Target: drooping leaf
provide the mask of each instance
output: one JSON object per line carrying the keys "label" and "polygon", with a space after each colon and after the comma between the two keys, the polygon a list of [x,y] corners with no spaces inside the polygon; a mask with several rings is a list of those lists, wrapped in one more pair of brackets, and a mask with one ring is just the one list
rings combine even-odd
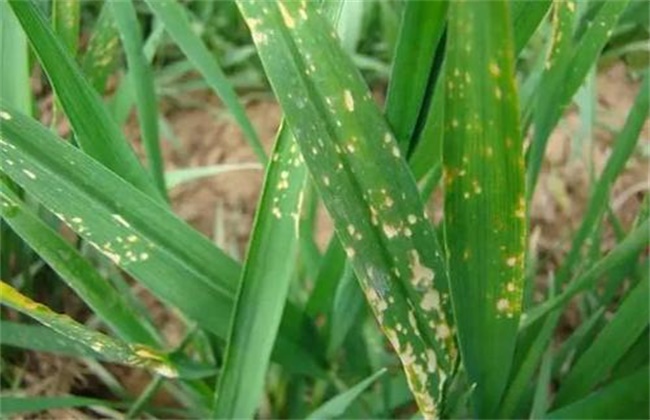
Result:
{"label": "drooping leaf", "polygon": [[0,303],[10,307],[29,316],[62,335],[70,339],[80,343],[99,353],[107,360],[136,367],[144,367],[166,377],[177,377],[178,373],[163,354],[147,346],[138,344],[128,344],[95,331],[91,330],[75,321],[66,315],[62,315],[54,312],[44,305],[40,304],[21,294],[15,289],[4,282],[0,282]]}

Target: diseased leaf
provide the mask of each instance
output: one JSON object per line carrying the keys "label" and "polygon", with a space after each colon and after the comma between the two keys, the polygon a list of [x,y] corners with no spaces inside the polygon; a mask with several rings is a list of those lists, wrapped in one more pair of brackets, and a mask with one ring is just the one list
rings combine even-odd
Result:
{"label": "diseased leaf", "polygon": [[515,85],[513,41],[507,1],[472,2],[452,2],[449,11],[448,38],[445,73],[446,90],[445,117],[445,136],[443,152],[445,195],[445,233],[448,252],[451,290],[462,357],[471,383],[476,383],[474,397],[476,416],[494,416],[507,380],[514,350],[518,319],[521,311],[526,243],[526,205],[522,141],[519,125],[518,98]]}
{"label": "diseased leaf", "polygon": [[250,28],[264,66],[313,179],[334,222],[337,234],[345,249],[377,320],[401,359],[412,390],[422,413],[429,418],[436,415],[435,402],[456,356],[451,327],[445,263],[431,226],[424,213],[417,188],[394,138],[350,59],[337,44],[335,33],[311,3],[266,3],[239,1],[239,6]]}

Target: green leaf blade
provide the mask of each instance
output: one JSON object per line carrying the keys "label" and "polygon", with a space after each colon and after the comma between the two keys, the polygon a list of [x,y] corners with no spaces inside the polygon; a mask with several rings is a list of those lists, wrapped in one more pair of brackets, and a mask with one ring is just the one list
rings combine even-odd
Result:
{"label": "green leaf blade", "polygon": [[445,224],[452,297],[463,359],[471,381],[478,385],[474,394],[478,415],[493,416],[506,383],[514,349],[518,318],[521,312],[526,238],[526,210],[522,140],[519,127],[518,101],[515,87],[513,46],[507,2],[503,1],[484,2],[454,2],[449,9],[448,48],[446,70],[445,139],[443,153],[445,188]]}
{"label": "green leaf blade", "polygon": [[118,127],[108,114],[98,95],[87,81],[76,64],[58,40],[33,1],[11,0],[9,3],[20,21],[30,41],[52,83],[62,107],[70,121],[73,129],[83,150],[142,191],[159,200],[160,196],[151,179],[140,163]]}
{"label": "green leaf blade", "polygon": [[124,339],[154,346],[159,345],[159,340],[152,325],[144,323],[134,312],[122,298],[118,291],[114,288],[81,256],[79,252],[29,210],[25,204],[3,183],[0,183],[0,193],[1,213],[3,218],[11,227],[47,264],[51,266],[93,311],[101,319]]}
{"label": "green leaf blade", "polygon": [[251,418],[254,414],[262,394],[266,372],[281,318],[290,282],[294,272],[298,246],[298,229],[307,172],[301,156],[290,131],[284,125],[280,131],[271,162],[268,167],[261,197],[256,215],[239,291],[237,297],[223,368],[220,375],[216,396],[215,415],[220,418]]}
{"label": "green leaf blade", "polygon": [[162,196],[166,198],[166,190],[164,176],[164,166],[162,160],[160,148],[158,122],[157,97],[155,91],[153,74],[143,51],[142,38],[141,32],[135,9],[131,1],[114,1],[108,3],[112,8],[114,18],[120,33],[128,63],[130,83],[133,88],[138,114],[138,119],[150,173]]}
{"label": "green leaf blade", "polygon": [[[234,293],[240,269],[238,264],[213,245],[209,240],[196,232],[159,204],[77,149],[64,142],[36,122],[10,109],[2,107],[0,113],[2,119],[0,153],[6,174],[31,194],[72,229],[112,261],[144,284],[156,295],[166,302],[179,307],[184,313],[221,337],[225,337],[231,313]],[[121,197],[117,203],[115,197]]]}
{"label": "green leaf blade", "polygon": [[104,359],[131,366],[148,368],[165,377],[177,377],[178,373],[163,354],[153,349],[143,345],[126,343],[89,329],[65,315],[56,313],[44,305],[38,303],[23,295],[6,283],[0,281],[0,303],[27,315],[60,334],[84,345],[96,352],[101,354]]}
{"label": "green leaf blade", "polygon": [[183,7],[174,0],[146,0],[146,2],[155,15],[159,18],[172,38],[204,77],[209,85],[220,97],[231,112],[243,131],[250,145],[262,164],[266,164],[267,157],[260,140],[236,94],[225,75],[204,43],[192,30],[190,22]]}
{"label": "green leaf blade", "polygon": [[422,413],[428,417],[436,416],[436,402],[455,356],[455,349],[447,309],[448,300],[445,264],[431,225],[425,217],[417,188],[394,138],[349,58],[337,44],[335,32],[310,3],[263,3],[240,1],[238,5],[248,24],[268,75],[311,174],[335,223],[337,234],[345,249],[376,318],[401,359],[412,390]]}

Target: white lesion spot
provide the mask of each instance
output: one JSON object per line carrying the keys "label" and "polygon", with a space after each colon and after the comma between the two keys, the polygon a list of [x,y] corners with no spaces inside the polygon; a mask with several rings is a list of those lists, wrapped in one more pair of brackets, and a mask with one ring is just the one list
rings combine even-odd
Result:
{"label": "white lesion spot", "polygon": [[351,153],[354,153],[355,151],[356,150],[354,145],[350,143],[349,142],[346,146],[347,150]]}
{"label": "white lesion spot", "polygon": [[71,220],[71,222],[79,224],[83,222],[83,219],[80,217],[72,217]]}
{"label": "white lesion spot", "polygon": [[274,206],[272,209],[272,214],[278,219],[280,219],[282,216],[282,214],[280,210],[277,206]]}
{"label": "white lesion spot", "polygon": [[353,258],[355,255],[355,250],[351,247],[346,247],[345,250],[346,254],[348,258]]}
{"label": "white lesion spot", "polygon": [[437,359],[436,355],[434,351],[430,349],[426,349],[427,370],[428,372],[433,373],[436,371],[437,367]]}
{"label": "white lesion spot", "polygon": [[280,180],[277,185],[277,190],[287,189],[289,188],[289,184],[288,180],[289,172],[287,171],[282,171],[280,175]]}
{"label": "white lesion spot", "polygon": [[512,282],[508,282],[506,285],[506,290],[509,292],[515,292],[516,288],[516,285]]}
{"label": "white lesion spot", "polygon": [[354,100],[353,98],[350,90],[345,90],[344,93],[344,102],[347,110],[351,112],[354,111]]}
{"label": "white lesion spot", "polygon": [[451,335],[451,331],[446,323],[441,323],[436,326],[436,337],[441,340],[445,340],[446,339]]}
{"label": "white lesion spot", "polygon": [[440,295],[438,291],[434,289],[429,289],[424,295],[420,303],[420,307],[425,311],[429,311],[433,310],[438,311],[440,310]]}
{"label": "white lesion spot", "polygon": [[391,134],[387,132],[384,136],[384,143],[388,144],[390,143],[392,139],[392,135]]}
{"label": "white lesion spot", "polygon": [[434,272],[430,268],[423,265],[420,260],[420,255],[416,250],[412,250],[409,255],[410,264],[409,264],[412,274],[411,283],[417,288],[431,288],[433,285],[434,276]]}
{"label": "white lesion spot", "polygon": [[407,220],[409,224],[414,225],[417,221],[417,217],[413,214],[409,214],[407,217]]}
{"label": "white lesion spot", "polygon": [[130,224],[119,214],[113,214],[112,216],[114,220],[115,220],[122,225],[127,228],[130,228]]}
{"label": "white lesion spot", "polygon": [[322,179],[325,186],[329,186],[330,184],[330,180],[328,176],[323,176],[323,178]]}
{"label": "white lesion spot", "polygon": [[493,61],[492,60],[489,64],[489,71],[492,76],[497,77],[501,74],[501,70],[497,63]]}
{"label": "white lesion spot", "polygon": [[506,263],[509,267],[513,267],[515,266],[517,262],[517,258],[514,256],[507,258]]}
{"label": "white lesion spot", "polygon": [[399,233],[399,229],[389,224],[385,223],[382,226],[384,233],[388,239],[390,239],[394,237]]}
{"label": "white lesion spot", "polygon": [[4,111],[0,111],[0,118],[4,120],[8,121],[12,119],[12,117],[8,112]]}
{"label": "white lesion spot", "polygon": [[295,22],[293,18],[288,11],[283,3],[284,2],[277,2],[285,25],[285,26],[289,28],[294,28],[295,26]]}
{"label": "white lesion spot", "polygon": [[510,312],[510,303],[507,299],[503,298],[502,298],[497,301],[496,307],[499,312],[504,313]]}
{"label": "white lesion spot", "polygon": [[396,146],[395,145],[392,149],[392,153],[394,157],[399,158],[401,157],[401,154],[399,148]]}
{"label": "white lesion spot", "polygon": [[35,180],[37,177],[34,173],[29,170],[25,169],[23,169],[22,172],[28,177],[33,180]]}
{"label": "white lesion spot", "polygon": [[498,100],[502,99],[502,92],[500,88],[499,87],[495,87],[495,96]]}

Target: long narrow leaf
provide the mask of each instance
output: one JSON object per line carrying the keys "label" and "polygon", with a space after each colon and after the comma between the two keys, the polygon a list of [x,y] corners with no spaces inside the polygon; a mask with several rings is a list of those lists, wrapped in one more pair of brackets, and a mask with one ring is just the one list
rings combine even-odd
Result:
{"label": "long narrow leaf", "polygon": [[[570,32],[563,31],[562,37],[559,41],[568,51],[565,55],[563,51],[557,60],[548,63],[546,72],[538,87],[537,107],[534,118],[535,129],[529,152],[527,174],[527,193],[529,197],[533,194],[541,166],[547,142],[551,132],[562,115],[563,111],[579,88],[608,39],[616,23],[628,4],[627,0],[604,2],[590,23],[588,28],[576,44],[570,49]],[[575,2],[556,1],[558,6],[565,9],[569,13],[573,13],[575,9]],[[554,59],[553,51],[549,58]]]}
{"label": "long narrow leaf", "polygon": [[135,9],[131,1],[113,1],[109,2],[112,8],[114,18],[120,33],[129,69],[128,75],[133,90],[138,113],[138,119],[143,142],[146,153],[149,170],[162,196],[166,197],[166,191],[164,177],[164,166],[162,160],[160,148],[158,124],[157,98],[155,92],[153,74],[143,51],[141,32]]}
{"label": "long narrow leaf", "polygon": [[0,303],[10,307],[31,317],[57,332],[92,349],[96,352],[101,353],[105,359],[132,366],[148,368],[165,377],[175,377],[179,375],[164,355],[146,346],[126,343],[89,329],[73,320],[68,316],[55,313],[45,306],[36,302],[21,294],[15,289],[4,282],[0,282]]}
{"label": "long narrow leaf", "polygon": [[348,56],[336,44],[334,31],[310,3],[263,3],[242,1],[237,3],[245,17],[268,75],[313,178],[334,221],[337,233],[346,250],[370,305],[381,326],[401,359],[408,379],[422,413],[429,418],[436,415],[435,402],[455,356],[453,340],[447,313],[448,303],[445,265],[433,231],[423,212],[417,189],[394,139]]}
{"label": "long narrow leaf", "polygon": [[158,297],[182,310],[184,314],[198,321],[201,326],[225,338],[232,308],[232,300],[239,273],[238,265],[206,239],[177,218],[166,209],[75,148],[62,141],[35,121],[6,108],[0,108],[1,130],[0,154],[6,174],[31,194],[82,237],[111,260],[144,284]]}
{"label": "long narrow leaf", "polygon": [[146,0],[147,4],[164,25],[166,30],[197,69],[204,77],[209,85],[220,97],[231,112],[243,131],[251,147],[258,157],[261,163],[265,164],[267,159],[262,144],[228,80],[203,42],[192,30],[191,24],[183,7],[174,0]]}
{"label": "long narrow leaf", "polygon": [[4,183],[0,183],[0,210],[3,218],[22,239],[57,273],[101,319],[127,341],[132,341],[154,346],[159,344],[159,340],[152,325],[144,323],[136,314],[115,288],[97,273],[90,263],[81,256],[78,251],[29,210],[25,205]]}
{"label": "long narrow leaf", "polygon": [[382,369],[357,384],[345,392],[333,398],[322,405],[308,416],[307,419],[323,419],[336,418],[342,416],[349,405],[357,399],[361,393],[367,389],[373,383],[387,371]]}
{"label": "long narrow leaf", "polygon": [[306,177],[306,169],[294,140],[289,130],[283,127],[279,133],[271,163],[268,168],[258,209],[253,227],[252,235],[239,289],[223,367],[220,375],[215,410],[216,416],[222,418],[251,418],[261,398],[266,370],[281,317],[290,281],[295,268],[295,260],[298,247],[298,228]]}
{"label": "long narrow leaf", "polygon": [[96,92],[83,76],[78,66],[56,38],[51,29],[33,1],[9,0],[10,4],[28,36],[32,47],[37,54],[51,82],[64,111],[69,119],[81,147],[84,151],[142,191],[159,200],[160,195],[155,188],[150,177],[139,162],[120,129],[110,117]]}
{"label": "long narrow leaf", "polygon": [[446,69],[445,139],[443,153],[445,192],[445,229],[449,260],[450,283],[462,356],[471,382],[476,384],[474,395],[478,416],[493,416],[506,384],[514,350],[518,319],[521,312],[526,238],[526,205],[524,189],[524,166],[519,122],[518,99],[515,87],[513,42],[507,1],[472,2],[453,2],[449,11],[448,45]]}
{"label": "long narrow leaf", "polygon": [[562,383],[553,405],[560,407],[576,400],[584,396],[596,385],[603,380],[608,372],[634,343],[648,325],[648,318],[650,314],[648,301],[649,281],[647,277],[633,289],[619,308],[614,317],[600,333],[581,357]]}
{"label": "long narrow leaf", "polygon": [[560,285],[568,281],[574,268],[580,261],[580,252],[585,241],[599,223],[607,207],[608,200],[612,185],[625,166],[631,155],[634,151],[650,110],[650,76],[646,75],[633,106],[630,111],[624,126],[615,141],[612,153],[590,196],[587,206],[588,211],[582,221],[580,227],[573,238],[570,250],[558,272],[557,278]]}
{"label": "long narrow leaf", "polygon": [[604,419],[627,418],[648,418],[650,414],[648,402],[650,371],[647,364],[636,372],[605,387],[574,403],[549,413],[545,418],[549,419]]}
{"label": "long narrow leaf", "polygon": [[423,102],[429,83],[433,83],[434,63],[435,54],[444,32],[448,5],[448,1],[414,1],[406,2],[387,93],[386,118],[393,131],[398,142],[405,153],[411,148],[410,141],[420,115],[427,112]]}
{"label": "long narrow leaf", "polygon": [[546,315],[551,311],[567,303],[578,293],[595,285],[601,276],[616,267],[623,262],[628,261],[631,256],[639,255],[642,250],[650,241],[650,221],[647,220],[627,236],[625,240],[618,245],[607,255],[599,261],[588,271],[571,282],[560,295],[535,307],[522,316],[520,328],[526,328],[542,317]]}

